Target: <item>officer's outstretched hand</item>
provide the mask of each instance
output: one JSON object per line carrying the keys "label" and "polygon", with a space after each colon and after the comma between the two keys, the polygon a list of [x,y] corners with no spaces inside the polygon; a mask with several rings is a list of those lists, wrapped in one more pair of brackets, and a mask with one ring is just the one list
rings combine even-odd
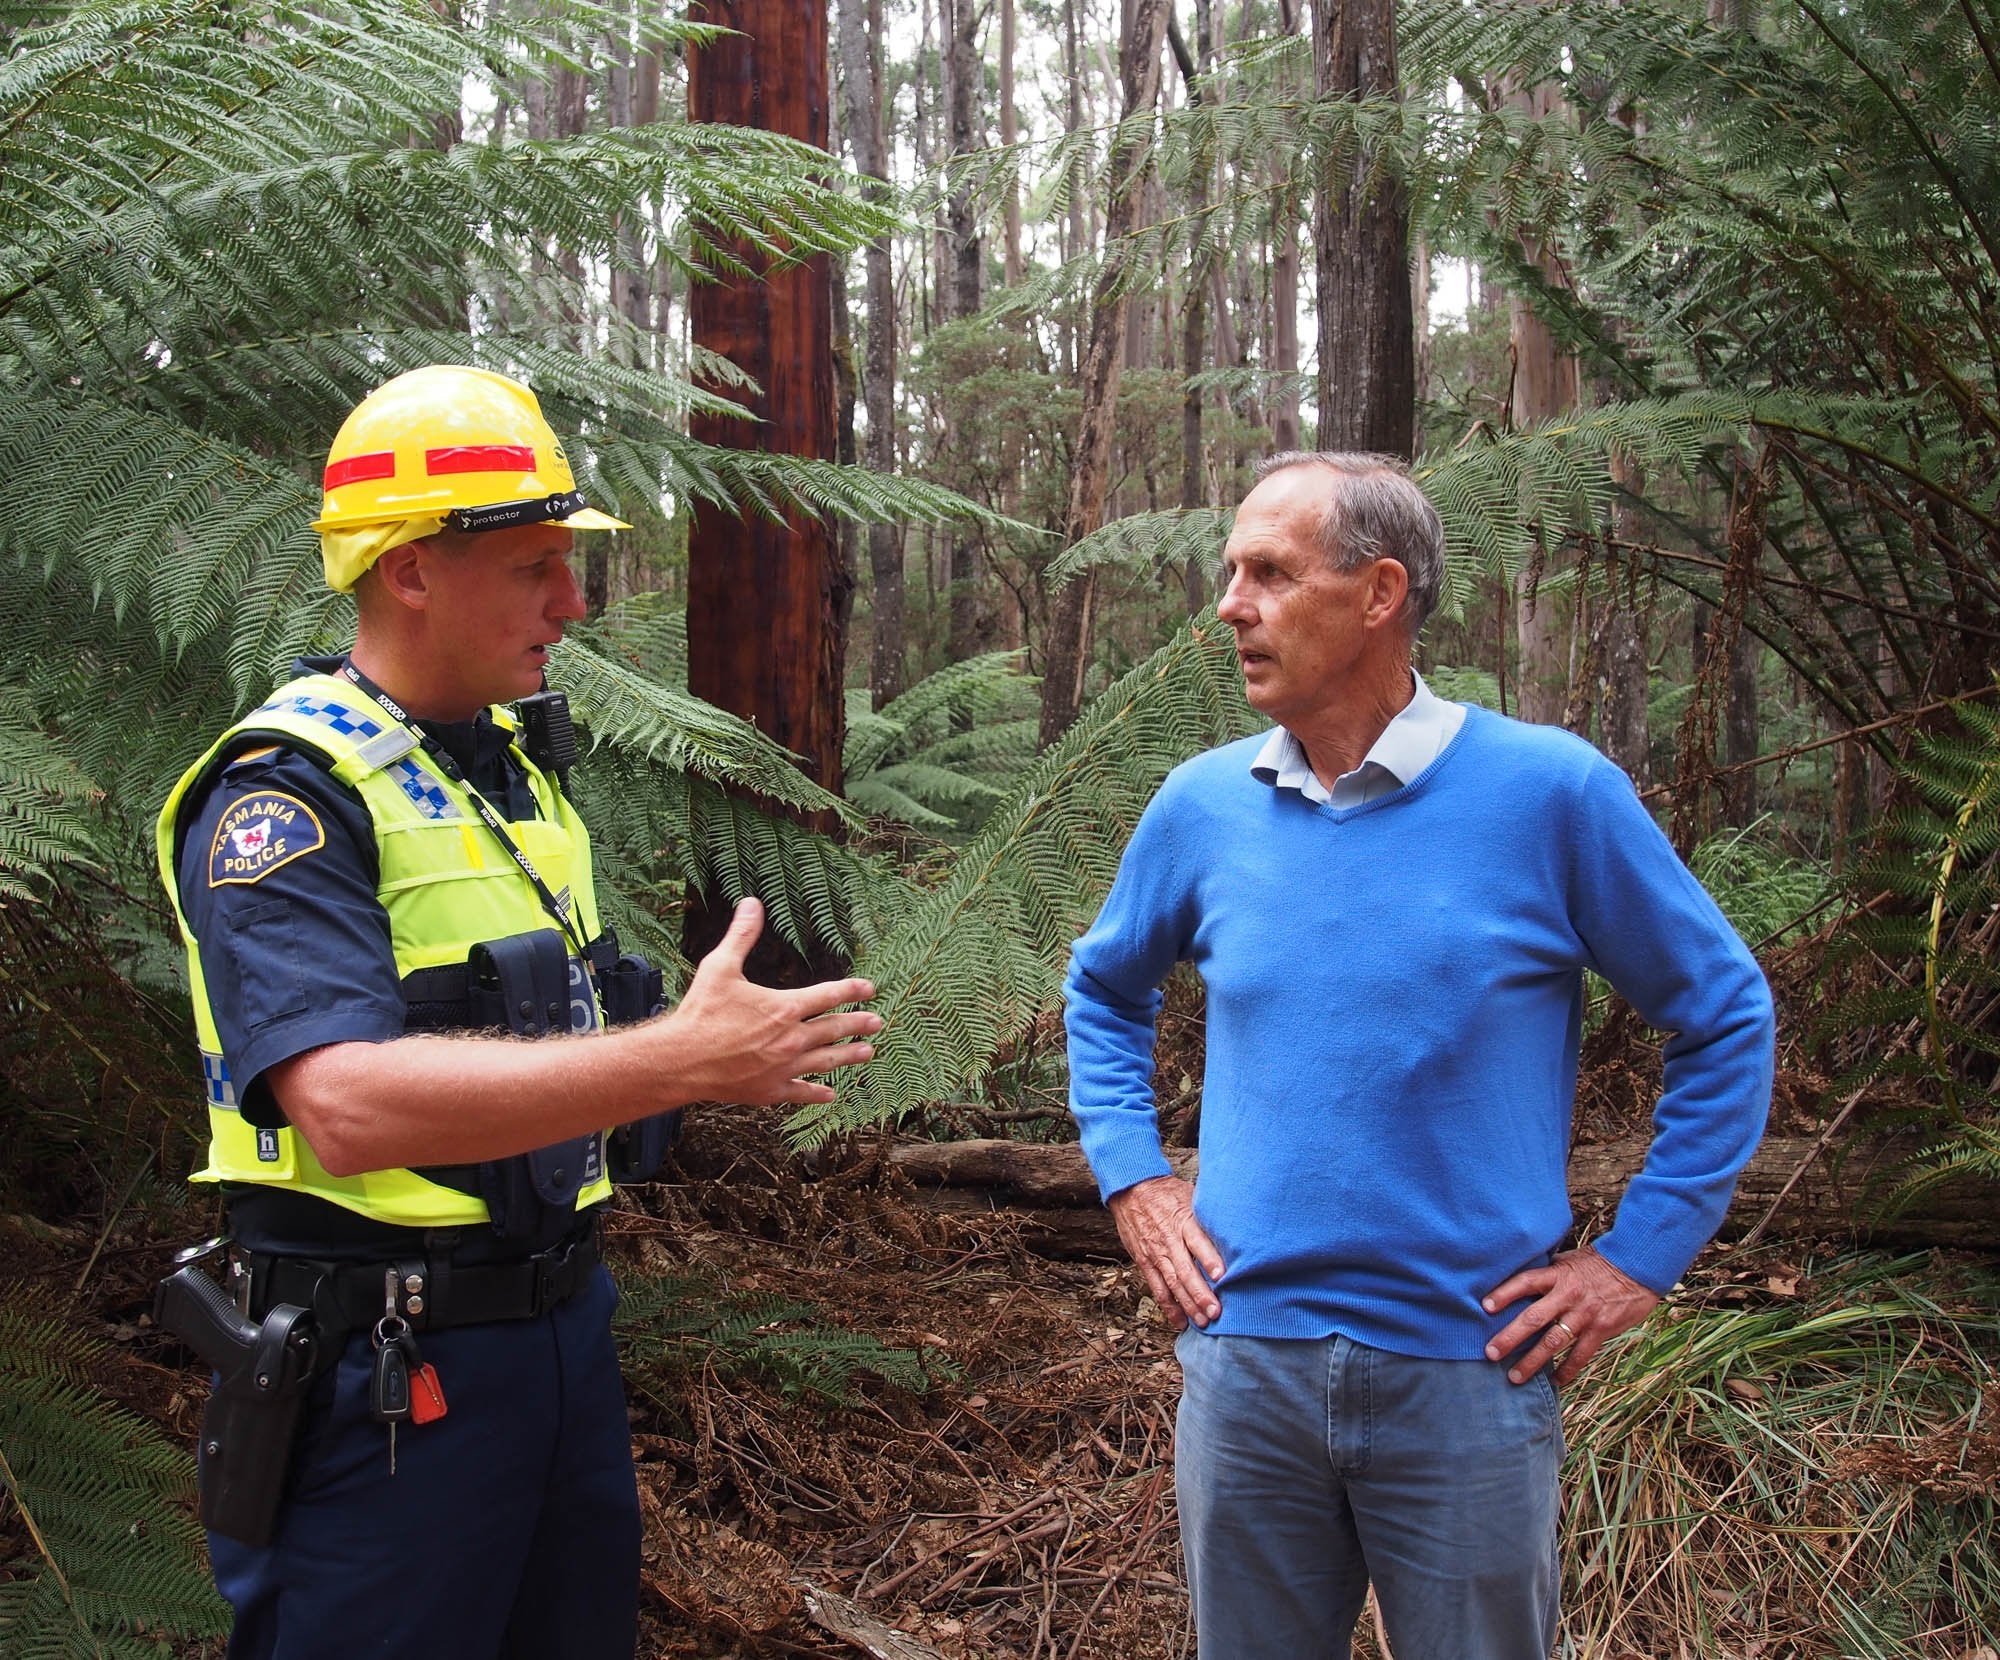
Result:
{"label": "officer's outstretched hand", "polygon": [[840,1010],[840,1005],[872,999],[874,984],[859,978],[825,982],[799,989],[775,989],[747,980],[743,964],[763,929],[764,911],[758,899],[739,901],[726,935],[700,963],[682,1001],[655,1025],[673,1038],[675,1082],[688,1101],[729,1101],[755,1105],[823,1103],[834,1100],[834,1090],[803,1076],[866,1063],[875,1051],[864,1039],[882,1030],[882,1018],[868,1011]]}

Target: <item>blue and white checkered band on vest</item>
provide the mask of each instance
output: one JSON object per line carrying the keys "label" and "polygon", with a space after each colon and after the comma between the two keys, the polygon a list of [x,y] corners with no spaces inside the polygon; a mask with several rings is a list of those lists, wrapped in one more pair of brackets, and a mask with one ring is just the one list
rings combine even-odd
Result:
{"label": "blue and white checkered band on vest", "polygon": [[233,1110],[239,1105],[226,1061],[220,1054],[202,1050],[200,1055],[208,1101],[212,1106]]}
{"label": "blue and white checkered band on vest", "polygon": [[384,729],[381,723],[343,704],[301,693],[280,695],[269,700],[262,706],[262,711],[295,713],[325,725],[335,732],[364,739],[379,736]]}
{"label": "blue and white checkered band on vest", "polygon": [[434,774],[422,766],[414,753],[415,741],[403,728],[385,728],[379,721],[339,701],[304,693],[284,693],[267,700],[260,711],[294,713],[326,726],[333,731],[362,741],[362,755],[367,758],[370,748],[395,754],[382,768],[426,818],[441,821],[465,819],[465,815],[449,797]]}
{"label": "blue and white checkered band on vest", "polygon": [[425,817],[435,820],[462,820],[466,816],[442,789],[435,777],[418,763],[414,755],[408,755],[383,768],[385,776],[392,778]]}

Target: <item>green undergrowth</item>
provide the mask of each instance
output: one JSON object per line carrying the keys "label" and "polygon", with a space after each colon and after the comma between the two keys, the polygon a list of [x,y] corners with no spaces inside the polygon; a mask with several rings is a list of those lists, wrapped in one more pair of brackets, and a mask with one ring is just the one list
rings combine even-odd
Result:
{"label": "green undergrowth", "polygon": [[228,1629],[228,1611],[210,1582],[200,1532],[192,1517],[194,1473],[192,1455],[139,1415],[110,1401],[89,1380],[106,1347],[54,1316],[0,1303],[0,1484],[4,1484],[4,1517],[0,1517],[0,1606],[0,1651],[14,1660],[56,1660],[73,1656],[104,1660],[171,1654],[185,1640],[218,1637]]}
{"label": "green undergrowth", "polygon": [[748,1377],[776,1385],[788,1399],[836,1407],[851,1402],[864,1379],[871,1378],[918,1395],[957,1374],[941,1351],[897,1348],[869,1334],[839,1328],[815,1305],[775,1296],[733,1296],[706,1279],[682,1274],[640,1278],[627,1275],[621,1281],[621,1299],[615,1326],[629,1388],[667,1406],[681,1394],[675,1379],[702,1372],[721,1378]]}
{"label": "green undergrowth", "polygon": [[2000,1276],[1925,1256],[1860,1255],[1751,1272],[1649,1322],[1591,1370],[1566,1407],[1565,1656],[1629,1655],[1911,1657],[1972,1655],[2000,1641]]}

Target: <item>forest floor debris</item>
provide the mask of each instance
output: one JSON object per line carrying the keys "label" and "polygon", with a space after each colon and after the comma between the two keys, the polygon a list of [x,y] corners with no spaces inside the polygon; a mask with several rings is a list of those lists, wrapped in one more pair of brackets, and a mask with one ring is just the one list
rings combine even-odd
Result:
{"label": "forest floor debris", "polygon": [[[622,1198],[609,1247],[632,1309],[689,1305],[625,1331],[632,1423],[646,1525],[642,1654],[664,1656],[773,1655],[1178,1660],[1193,1653],[1175,1527],[1171,1450],[1178,1375],[1170,1335],[1133,1277],[1118,1264],[1046,1260],[1027,1248],[1010,1218],[927,1215],[865,1142],[808,1165],[786,1153],[769,1114],[708,1113],[692,1132],[683,1167],[705,1171]],[[1638,1366],[1591,1374],[1569,1404],[1572,1440],[1603,1448],[1598,1467],[1572,1497],[1573,1628],[1589,1655],[1642,1655],[1693,1616],[1709,1627],[1711,1652],[1777,1656],[1833,1653],[1868,1601],[1861,1580],[1902,1560],[1867,1529],[1904,1524],[1954,1558],[1913,1595],[1911,1645],[1881,1652],[1962,1655],[1995,1635],[1970,1599],[1992,1585],[1993,1547],[1972,1537],[2000,1504],[2000,1458],[1988,1405],[2000,1356],[1990,1275],[1937,1257],[1912,1287],[1874,1281],[1849,1294],[1795,1244],[1707,1262]],[[148,1189],[129,1220],[111,1229],[0,1223],[19,1284],[112,1343],[97,1384],[189,1445],[199,1413],[201,1384],[149,1323],[151,1288],[172,1246],[202,1231],[208,1208]],[[1856,1344],[1805,1363],[1785,1333],[1844,1330],[1891,1294],[1927,1298],[1938,1316],[1896,1351]],[[1757,1479],[1799,1491],[1791,1516],[1818,1540],[1795,1550],[1772,1515],[1753,1515],[1741,1458],[1765,1434],[1797,1439],[1803,1461]],[[1825,1394],[1850,1363],[1920,1389],[1861,1436]],[[1785,1557],[1758,1586],[1723,1585],[1695,1547],[1706,1539],[1728,1563]],[[1711,1355],[1720,1314],[1739,1316],[1761,1363]],[[16,1517],[0,1518],[0,1554],[17,1556]],[[1673,1544],[1639,1566],[1674,1517]],[[1356,1652],[1380,1652],[1364,1617]]]}

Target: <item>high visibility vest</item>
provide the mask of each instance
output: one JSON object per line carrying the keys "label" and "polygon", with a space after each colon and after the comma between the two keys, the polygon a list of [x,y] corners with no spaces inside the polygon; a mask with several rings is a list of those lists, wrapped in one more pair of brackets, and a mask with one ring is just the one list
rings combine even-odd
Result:
{"label": "high visibility vest", "polygon": [[[155,836],[159,868],[185,943],[211,1133],[208,1163],[192,1179],[280,1186],[318,1197],[385,1224],[410,1227],[474,1226],[490,1220],[483,1199],[405,1168],[336,1177],[325,1170],[304,1138],[291,1128],[258,1128],[244,1120],[226,1067],[197,947],[182,904],[176,855],[176,822],[193,789],[236,756],[264,744],[281,744],[323,755],[334,778],[357,793],[371,817],[379,862],[378,897],[388,916],[398,977],[441,965],[464,964],[473,944],[555,926],[529,880],[479,816],[466,788],[433,762],[410,729],[345,678],[321,674],[292,680],[226,731],[176,783],[160,815]],[[586,829],[554,782],[515,745],[512,753],[523,769],[542,816],[508,822],[498,803],[492,809],[572,921],[575,936],[588,943],[600,930]],[[588,968],[570,951],[573,1026],[601,1027],[602,1013]],[[597,1175],[576,1194],[579,1211],[608,1198],[612,1187],[599,1156]],[[519,730],[512,716],[496,706],[491,715],[505,730]]]}

